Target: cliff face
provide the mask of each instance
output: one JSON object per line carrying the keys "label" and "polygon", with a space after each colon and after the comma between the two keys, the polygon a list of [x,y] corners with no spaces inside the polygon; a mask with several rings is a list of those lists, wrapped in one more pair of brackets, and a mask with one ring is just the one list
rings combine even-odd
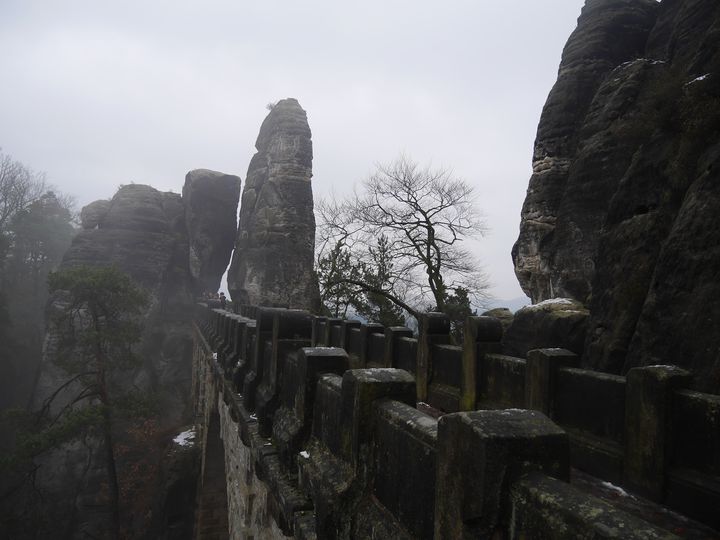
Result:
{"label": "cliff face", "polygon": [[[201,178],[189,173],[184,197],[171,193],[163,193],[144,185],[123,186],[110,201],[90,204],[81,214],[83,228],[64,257],[60,270],[82,265],[93,266],[113,265],[129,275],[146,291],[149,302],[143,317],[143,334],[135,350],[141,363],[115,375],[114,386],[125,392],[135,390],[155,404],[151,419],[139,425],[133,420],[117,420],[115,457],[124,498],[122,516],[142,516],[124,524],[130,531],[149,530],[162,525],[164,503],[157,494],[162,490],[159,472],[169,433],[177,433],[180,427],[190,422],[192,335],[191,325],[195,293],[207,284],[219,283],[232,248],[239,189],[239,178],[208,171]],[[61,531],[69,537],[80,537],[86,533],[100,538],[110,530],[111,513],[102,500],[107,480],[103,439],[91,434],[80,441],[74,441],[42,456],[36,482],[44,494],[42,514],[48,521],[42,524],[41,535]],[[34,396],[35,408],[40,408],[52,395],[50,414],[58,413],[79,394],[77,385],[62,386],[71,376],[56,363],[58,338],[52,315],[53,311],[63,308],[63,294],[55,294],[48,306],[49,324],[45,340],[43,363]],[[138,514],[134,505],[147,505],[147,509]],[[132,479],[144,470],[142,484]],[[192,254],[193,241],[202,245]],[[202,242],[203,234],[213,238]]]}
{"label": "cliff face", "polygon": [[570,297],[589,305],[591,315],[583,359],[586,366],[621,373],[635,366],[669,362],[693,370],[699,388],[717,390],[720,380],[717,322],[720,318],[719,243],[720,186],[718,182],[720,113],[720,4],[711,0],[588,0],[564,51],[558,78],[543,111],[536,140],[532,175],[522,213],[520,236],[513,249],[514,268],[523,289],[536,302],[553,297]]}
{"label": "cliff face", "polygon": [[306,114],[295,99],[285,99],[276,104],[263,122],[256,143],[257,152],[251,160],[242,197],[235,251],[228,275],[228,286],[233,300],[243,304],[313,309],[319,304],[319,294],[313,268],[315,226],[311,180],[312,174],[312,142]]}

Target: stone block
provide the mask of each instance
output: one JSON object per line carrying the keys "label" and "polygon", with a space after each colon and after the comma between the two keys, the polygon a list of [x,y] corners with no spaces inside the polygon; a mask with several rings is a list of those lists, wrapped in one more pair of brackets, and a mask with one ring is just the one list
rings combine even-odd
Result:
{"label": "stone block", "polygon": [[433,538],[434,526],[434,511],[437,428],[437,420],[407,404],[388,399],[377,400],[375,407],[377,417],[375,433],[373,478],[371,483],[374,497],[416,538]]}
{"label": "stone block", "polygon": [[426,401],[428,394],[428,386],[430,379],[432,369],[431,365],[432,361],[432,346],[436,344],[450,344],[450,321],[448,316],[442,313],[431,312],[423,315],[420,319],[420,330],[418,342],[418,353],[416,378],[417,396],[417,401]]}
{"label": "stone block", "polygon": [[525,386],[525,406],[529,409],[537,410],[547,415],[551,414],[553,401],[555,394],[555,378],[560,367],[574,367],[578,361],[577,355],[567,350],[558,348],[548,348],[546,349],[536,349],[528,352],[526,363]]}
{"label": "stone block", "polygon": [[351,332],[354,329],[359,329],[362,325],[361,321],[357,320],[344,320],[342,324],[341,339],[341,347],[344,348],[350,355],[350,349],[349,345]]}
{"label": "stone block", "polygon": [[340,444],[342,428],[341,420],[342,400],[342,377],[336,374],[327,373],[320,376],[317,388],[312,426],[312,436],[320,442],[336,455],[340,455]]}
{"label": "stone block", "polygon": [[625,468],[624,473],[625,483],[635,491],[655,501],[661,501],[664,495],[671,437],[670,400],[674,389],[690,384],[692,377],[690,373],[674,366],[659,365],[631,369],[627,374],[625,414]]}
{"label": "stone block", "polygon": [[374,401],[381,398],[390,398],[415,406],[415,386],[413,377],[407,371],[391,368],[370,368],[368,369],[350,370],[344,373],[342,383],[342,410],[341,414],[343,431],[341,435],[341,457],[353,467],[357,466],[360,460],[360,446],[369,440],[369,435],[373,422],[374,417],[372,407]]}
{"label": "stone block", "polygon": [[255,320],[247,319],[239,324],[238,332],[240,333],[238,347],[238,356],[232,378],[237,392],[242,392],[244,380],[250,367],[250,360],[254,347],[256,324]]}
{"label": "stone block", "polygon": [[347,354],[343,349],[323,347],[306,347],[299,350],[294,362],[287,366],[289,370],[287,377],[283,377],[280,407],[276,412],[272,432],[273,440],[279,449],[281,457],[289,466],[293,464],[297,454],[304,444],[310,434],[317,383],[321,373],[335,373],[339,375],[346,371],[348,364]]}
{"label": "stone block", "polygon": [[481,375],[478,380],[477,396],[482,408],[522,408],[525,404],[525,379],[526,363],[525,359],[498,354],[485,353],[483,357],[480,371]]}
{"label": "stone block", "polygon": [[369,340],[371,334],[384,332],[384,328],[381,324],[373,323],[360,325],[360,349],[358,352],[358,358],[359,368],[367,367],[368,360]]}
{"label": "stone block", "polygon": [[580,491],[571,485],[557,480],[538,472],[533,472],[513,485],[511,489],[511,510],[509,514],[511,522],[504,528],[508,538],[549,538],[567,540],[583,539],[666,540],[674,539],[678,537],[635,516],[619,510],[607,502]]}
{"label": "stone block", "polygon": [[325,327],[325,331],[324,344],[331,347],[338,347],[342,348],[342,341],[341,337],[342,327],[344,320],[337,318],[328,318]]}
{"label": "stone block", "polygon": [[480,374],[480,368],[483,357],[488,353],[500,353],[503,328],[499,320],[493,317],[485,316],[467,318],[465,325],[462,364],[462,376],[460,392],[460,410],[472,410],[476,409],[477,393],[477,381]]}
{"label": "stone block", "polygon": [[271,437],[274,413],[278,406],[281,383],[285,372],[285,366],[289,363],[291,355],[295,355],[298,350],[309,345],[310,340],[290,340],[284,339],[273,342],[270,354],[270,365],[266,367],[263,373],[263,380],[257,389],[256,408],[260,434],[265,437]]}
{"label": "stone block", "polygon": [[275,314],[286,310],[282,308],[275,308],[261,307],[257,309],[256,317],[255,338],[253,350],[250,356],[248,368],[243,382],[242,391],[245,406],[250,411],[255,411],[256,407],[256,391],[262,379],[265,364],[264,360],[265,354],[266,343],[272,341],[274,329],[274,322]]}
{"label": "stone block", "polygon": [[564,480],[569,479],[569,447],[567,434],[540,412],[526,410],[508,409],[509,410],[462,412],[442,416],[438,423],[438,452],[435,506],[435,538],[489,538],[503,520],[508,508],[508,487],[513,480],[529,469],[537,469]]}
{"label": "stone block", "polygon": [[273,340],[312,340],[313,318],[308,312],[303,310],[288,309],[286,310],[276,311],[273,315]]}
{"label": "stone block", "polygon": [[321,316],[317,316],[313,318],[312,329],[312,339],[311,337],[313,347],[324,346],[326,345],[325,338],[325,327],[326,327],[328,318]]}
{"label": "stone block", "polygon": [[384,367],[397,367],[395,355],[396,353],[398,340],[403,337],[413,337],[413,332],[408,328],[400,326],[386,327],[384,331],[385,335],[385,346],[383,363]]}
{"label": "stone block", "polygon": [[257,389],[256,406],[259,425],[261,435],[268,437],[271,435],[273,415],[278,405],[280,383],[288,357],[299,349],[310,345],[312,330],[312,318],[307,312],[300,310],[282,310],[273,312],[273,325],[272,338],[269,355],[264,363],[261,382]]}

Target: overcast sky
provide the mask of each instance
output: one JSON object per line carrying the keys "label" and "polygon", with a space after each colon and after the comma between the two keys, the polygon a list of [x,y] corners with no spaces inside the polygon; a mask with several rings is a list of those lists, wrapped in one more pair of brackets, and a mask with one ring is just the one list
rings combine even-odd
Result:
{"label": "overcast sky", "polygon": [[491,231],[475,245],[498,298],[509,299],[522,295],[513,272],[510,251],[518,232],[520,211],[530,174],[533,143],[541,109],[556,76],[562,49],[578,18],[584,0],[467,0],[425,1],[366,0],[362,2],[279,0],[142,0],[0,0],[0,148],[33,169],[46,172],[51,183],[76,197],[80,205],[112,196],[120,184],[137,182],[180,193],[187,170],[208,168],[238,175],[244,179],[267,103],[295,96],[307,112],[313,135],[315,197],[345,192],[370,173],[376,162],[388,162],[403,152],[420,162],[449,167],[476,187],[479,201]]}

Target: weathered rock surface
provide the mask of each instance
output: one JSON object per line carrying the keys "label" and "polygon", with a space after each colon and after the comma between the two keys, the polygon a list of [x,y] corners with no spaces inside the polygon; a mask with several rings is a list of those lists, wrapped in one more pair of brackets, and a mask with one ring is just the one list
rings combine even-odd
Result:
{"label": "weathered rock surface", "polygon": [[92,229],[98,227],[106,215],[110,207],[111,201],[109,200],[97,200],[83,207],[80,214],[81,225],[83,229]]}
{"label": "weathered rock surface", "polygon": [[507,331],[508,328],[511,324],[514,318],[513,312],[509,308],[503,307],[498,308],[494,308],[486,311],[481,314],[483,316],[490,316],[498,319],[503,327],[503,331]]}
{"label": "weathered rock surface", "polygon": [[[535,302],[550,298],[569,296],[586,301],[590,292],[590,282],[593,273],[598,230],[618,180],[618,172],[596,171],[596,166],[621,170],[628,157],[621,164],[607,158],[620,147],[613,138],[602,138],[588,148],[582,144],[588,136],[583,129],[600,87],[617,66],[639,57],[654,22],[658,6],[656,0],[591,0],[586,3],[575,29],[564,49],[557,81],[545,104],[538,129],[533,158],[533,171],[522,213],[520,237],[512,250],[516,273],[525,293]],[[559,265],[555,260],[568,262]],[[598,100],[601,107],[605,100]]]}
{"label": "weathered rock surface", "polygon": [[240,193],[240,177],[203,169],[189,171],[186,177],[182,195],[186,211],[185,215],[190,245],[190,269],[198,287],[197,293],[216,292],[220,285],[221,277],[228,265],[234,244],[237,226],[237,209]]}
{"label": "weathered rock surface", "polygon": [[504,354],[525,358],[530,350],[541,348],[557,347],[569,350],[578,354],[582,353],[585,343],[589,311],[580,303],[571,299],[557,298],[547,300],[531,306],[527,306],[517,311],[503,335],[502,345]]}
{"label": "weathered rock surface", "polygon": [[233,301],[248,304],[316,310],[319,304],[319,291],[313,269],[315,223],[311,182],[312,172],[312,142],[306,114],[295,99],[288,98],[278,102],[272,109],[262,124],[256,143],[257,152],[251,160],[241,201],[238,231],[233,258],[228,275],[228,285]]}
{"label": "weathered rock surface", "polygon": [[522,213],[520,236],[512,251],[516,273],[523,289],[536,302],[559,296],[573,298],[590,306],[591,318],[583,356],[584,365],[621,374],[635,366],[669,362],[693,370],[698,388],[716,391],[720,384],[719,338],[720,303],[718,223],[720,212],[720,184],[717,180],[720,124],[720,6],[715,0],[588,0],[564,51],[558,79],[546,103],[539,126],[533,160],[533,172]]}

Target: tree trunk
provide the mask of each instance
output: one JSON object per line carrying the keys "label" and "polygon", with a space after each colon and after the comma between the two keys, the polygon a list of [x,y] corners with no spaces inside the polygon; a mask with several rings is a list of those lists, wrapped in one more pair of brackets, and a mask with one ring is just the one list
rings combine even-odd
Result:
{"label": "tree trunk", "polygon": [[112,523],[112,538],[116,539],[119,538],[119,529],[120,525],[119,512],[119,488],[113,444],[112,427],[112,420],[111,413],[104,387],[101,392],[101,400],[103,403],[103,432],[106,455],[106,470],[108,478],[109,494],[109,503],[111,511]]}

